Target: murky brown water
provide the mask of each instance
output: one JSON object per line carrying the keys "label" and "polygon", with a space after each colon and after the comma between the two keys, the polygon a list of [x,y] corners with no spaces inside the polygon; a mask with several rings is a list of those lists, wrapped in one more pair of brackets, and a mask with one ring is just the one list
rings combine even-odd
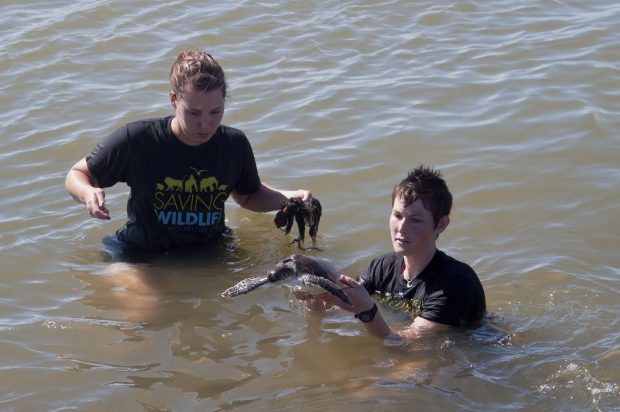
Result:
{"label": "murky brown water", "polygon": [[[3,2],[0,8],[0,190],[0,354],[0,410],[85,410],[390,410],[616,410],[620,409],[620,325],[618,320],[620,143],[619,5],[615,2],[497,1],[422,2],[418,1],[202,2],[93,1]],[[246,276],[264,273],[274,262],[295,251],[272,223],[273,215],[257,215],[229,204],[227,224],[235,230],[232,239],[198,255],[169,256],[146,265],[110,265],[100,239],[124,223],[126,188],[119,186],[108,192],[112,221],[94,221],[66,193],[62,183],[67,169],[115,127],[132,120],[171,113],[167,98],[167,71],[179,50],[195,46],[211,51],[225,67],[232,91],[224,122],[244,130],[253,144],[262,178],[278,188],[310,188],[325,206],[318,255],[353,275],[390,246],[387,225],[391,187],[418,162],[441,167],[456,199],[452,222],[438,246],[475,267],[485,287],[490,319],[485,327],[403,347],[387,347],[370,338],[351,316],[333,314],[322,319],[306,315],[284,287],[264,288],[242,298],[222,299],[219,292]]]}

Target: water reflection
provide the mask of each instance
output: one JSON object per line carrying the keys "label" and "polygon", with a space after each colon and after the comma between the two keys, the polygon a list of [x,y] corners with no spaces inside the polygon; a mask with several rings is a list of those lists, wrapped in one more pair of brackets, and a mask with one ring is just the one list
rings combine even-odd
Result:
{"label": "water reflection", "polygon": [[[109,265],[99,273],[79,277],[90,291],[80,302],[84,304],[95,307],[98,311],[113,311],[119,313],[120,321],[136,323],[152,328],[171,326],[170,321],[191,307],[191,303],[176,300],[179,296],[175,291],[179,291],[179,282],[174,282],[174,275],[151,265],[143,264],[114,263]],[[185,289],[184,294],[189,291]]]}

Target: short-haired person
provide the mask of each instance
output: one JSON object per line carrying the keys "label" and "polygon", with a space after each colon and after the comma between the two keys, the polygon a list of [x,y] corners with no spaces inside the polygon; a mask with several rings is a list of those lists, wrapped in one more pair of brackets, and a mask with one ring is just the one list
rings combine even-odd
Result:
{"label": "short-haired person", "polygon": [[66,177],[65,186],[74,199],[85,204],[88,212],[93,218],[110,219],[103,189],[125,181],[131,190],[127,206],[127,221],[116,233],[116,240],[125,247],[150,252],[161,252],[208,244],[225,231],[225,202],[230,195],[241,206],[252,211],[263,212],[277,210],[285,199],[293,197],[308,200],[312,194],[306,190],[277,190],[261,182],[250,143],[242,131],[221,124],[228,88],[223,69],[210,54],[197,50],[185,50],[179,54],[170,71],[170,102],[175,113],[171,116],[137,121],[127,124],[112,133],[72,167]]}
{"label": "short-haired person", "polygon": [[[373,259],[356,280],[343,274],[339,278],[352,302],[352,307],[329,295],[320,295],[325,302],[337,305],[359,318],[371,334],[381,337],[391,337],[416,338],[421,331],[447,329],[452,326],[471,326],[479,324],[486,310],[485,294],[477,275],[470,266],[451,257],[436,248],[437,237],[448,227],[452,201],[452,196],[439,170],[421,165],[410,172],[393,190],[389,227],[394,251]],[[415,316],[411,326],[394,332],[385,321],[370,295],[378,295],[383,298],[396,300]],[[317,308],[316,302],[308,302],[308,308]]]}

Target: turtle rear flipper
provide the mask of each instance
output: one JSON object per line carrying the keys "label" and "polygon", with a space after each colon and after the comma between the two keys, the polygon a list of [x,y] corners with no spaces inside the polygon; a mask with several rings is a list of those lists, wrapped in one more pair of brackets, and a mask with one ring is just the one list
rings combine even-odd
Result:
{"label": "turtle rear flipper", "polygon": [[317,198],[312,198],[307,204],[306,210],[307,215],[306,219],[309,226],[309,233],[313,242],[313,246],[316,246],[316,239],[320,220],[322,213],[322,206]]}
{"label": "turtle rear flipper", "polygon": [[299,278],[304,284],[319,287],[323,289],[330,294],[338,298],[345,303],[349,305],[352,305],[350,298],[332,281],[323,277],[318,276],[310,274],[304,274],[299,276]]}
{"label": "turtle rear flipper", "polygon": [[249,292],[269,282],[268,277],[264,276],[262,277],[253,277],[245,279],[241,281],[235,285],[225,290],[221,295],[225,297],[232,297],[248,293]]}

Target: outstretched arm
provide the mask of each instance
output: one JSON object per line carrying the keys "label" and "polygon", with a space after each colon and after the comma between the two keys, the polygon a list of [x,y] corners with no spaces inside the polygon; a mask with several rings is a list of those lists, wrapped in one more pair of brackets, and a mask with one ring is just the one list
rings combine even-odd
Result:
{"label": "outstretched arm", "polygon": [[98,185],[97,181],[88,168],[85,158],[81,158],[69,171],[66,176],[65,182],[65,186],[67,190],[75,200],[86,205],[87,210],[91,217],[101,219],[110,219],[109,213],[105,205],[105,192]]}
{"label": "outstretched arm", "polygon": [[242,207],[249,210],[257,212],[266,212],[278,210],[282,204],[284,202],[290,198],[298,198],[305,201],[311,197],[310,191],[301,189],[292,191],[286,190],[278,190],[262,182],[259,190],[249,195],[241,195],[234,192],[232,194],[233,199]]}
{"label": "outstretched arm", "polygon": [[[376,316],[369,322],[363,324],[372,335],[389,339],[398,339],[413,340],[418,338],[426,332],[434,331],[447,330],[450,326],[427,320],[418,316],[410,326],[402,330],[392,330],[382,316],[380,311],[377,309]],[[327,295],[323,295],[325,300],[329,303],[336,305],[347,311],[357,314],[370,310],[375,304],[375,303],[364,286],[351,277],[341,275],[339,279],[346,287],[345,292],[352,302],[352,306],[347,305],[339,300]]]}

